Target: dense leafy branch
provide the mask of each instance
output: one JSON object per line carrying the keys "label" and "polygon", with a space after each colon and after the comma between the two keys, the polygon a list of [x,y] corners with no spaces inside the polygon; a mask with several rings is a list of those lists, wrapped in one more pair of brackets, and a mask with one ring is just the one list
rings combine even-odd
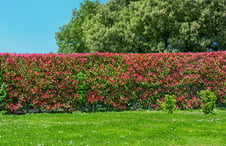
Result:
{"label": "dense leafy branch", "polygon": [[225,50],[226,42],[226,6],[224,2],[215,0],[214,1],[198,0],[195,1],[187,0],[109,0],[105,4],[101,4],[97,1],[93,2],[85,0],[82,4],[80,10],[74,10],[71,21],[66,25],[60,28],[60,32],[56,32],[56,38],[59,49],[59,53],[92,52],[115,52],[119,53],[132,52],[142,53],[155,52],[200,52]]}

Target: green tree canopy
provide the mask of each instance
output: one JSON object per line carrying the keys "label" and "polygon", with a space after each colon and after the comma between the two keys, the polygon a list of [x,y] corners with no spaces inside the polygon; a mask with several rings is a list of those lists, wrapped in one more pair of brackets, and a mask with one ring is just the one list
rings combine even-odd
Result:
{"label": "green tree canopy", "polygon": [[73,16],[70,22],[62,27],[59,32],[56,33],[56,38],[59,48],[58,53],[65,53],[88,52],[115,52],[119,53],[134,52],[140,53],[159,52],[200,52],[212,50],[216,51],[221,50],[225,50],[226,42],[226,9],[224,1],[216,0],[166,0],[108,0],[105,5],[98,2],[92,2],[85,0],[80,9],[73,12]]}
{"label": "green tree canopy", "polygon": [[97,10],[97,7],[100,5],[99,2],[93,2],[86,0],[82,3],[81,2],[80,10],[73,9],[72,18],[70,22],[62,27],[60,27],[60,32],[56,32],[56,42],[59,47],[58,53],[71,53],[80,52],[82,53],[89,52],[89,50],[86,45],[85,42],[84,32],[83,29],[83,25],[96,14]]}

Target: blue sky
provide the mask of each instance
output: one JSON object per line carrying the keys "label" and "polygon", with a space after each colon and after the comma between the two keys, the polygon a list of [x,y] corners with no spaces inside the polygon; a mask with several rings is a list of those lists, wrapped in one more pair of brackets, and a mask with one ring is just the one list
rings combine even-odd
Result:
{"label": "blue sky", "polygon": [[[72,15],[72,11],[74,8],[79,9],[80,4],[84,0],[0,0],[0,52],[19,53],[51,53],[49,52],[57,53],[58,47],[55,40],[55,32],[59,31],[59,27],[62,26],[70,21]],[[108,0],[99,0],[100,3],[104,3]]]}

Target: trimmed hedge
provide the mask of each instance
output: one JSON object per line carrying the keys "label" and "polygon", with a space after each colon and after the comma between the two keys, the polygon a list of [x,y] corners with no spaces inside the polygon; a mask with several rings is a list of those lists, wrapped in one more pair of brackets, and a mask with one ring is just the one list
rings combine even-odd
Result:
{"label": "trimmed hedge", "polygon": [[226,50],[221,52],[199,53],[173,53],[151,54],[123,54],[105,53],[71,54],[61,55],[63,54],[12,54],[6,53],[0,54],[0,60],[3,79],[7,86],[7,91],[8,95],[6,99],[4,109],[11,113],[17,111],[21,111],[28,112],[33,110],[44,111],[52,111],[62,109],[66,111],[72,111],[85,106],[100,105],[107,108],[116,107],[120,109],[124,109],[129,106],[137,106],[147,108],[157,108],[157,100],[163,100],[164,95],[175,95],[177,103],[177,108],[183,109],[190,108],[200,108],[201,101],[198,95],[198,91],[207,89],[214,92],[217,97],[217,104],[221,106],[225,106],[226,100],[225,86],[226,66]]}

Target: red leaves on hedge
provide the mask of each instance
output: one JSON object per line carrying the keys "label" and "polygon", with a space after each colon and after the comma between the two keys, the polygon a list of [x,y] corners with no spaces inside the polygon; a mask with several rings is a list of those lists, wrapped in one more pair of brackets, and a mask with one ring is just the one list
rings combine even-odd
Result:
{"label": "red leaves on hedge", "polygon": [[[27,109],[50,110],[64,109],[69,111],[74,110],[82,104],[86,105],[99,104],[109,107],[116,107],[123,109],[127,106],[137,105],[157,108],[156,100],[161,99],[167,94],[174,94],[177,98],[177,108],[196,108],[200,106],[200,100],[197,94],[197,91],[205,89],[211,90],[217,94],[218,99],[217,103],[224,106],[226,102],[225,84],[226,68],[226,51],[221,52],[199,53],[182,53],[142,54],[127,54],[107,53],[65,54],[18,54],[0,53],[0,66],[4,73],[4,79],[7,86],[8,96],[6,100],[8,112]],[[83,79],[85,88],[79,89],[82,83],[79,79],[78,73],[86,74],[87,78]],[[78,95],[85,93],[83,97]]]}

